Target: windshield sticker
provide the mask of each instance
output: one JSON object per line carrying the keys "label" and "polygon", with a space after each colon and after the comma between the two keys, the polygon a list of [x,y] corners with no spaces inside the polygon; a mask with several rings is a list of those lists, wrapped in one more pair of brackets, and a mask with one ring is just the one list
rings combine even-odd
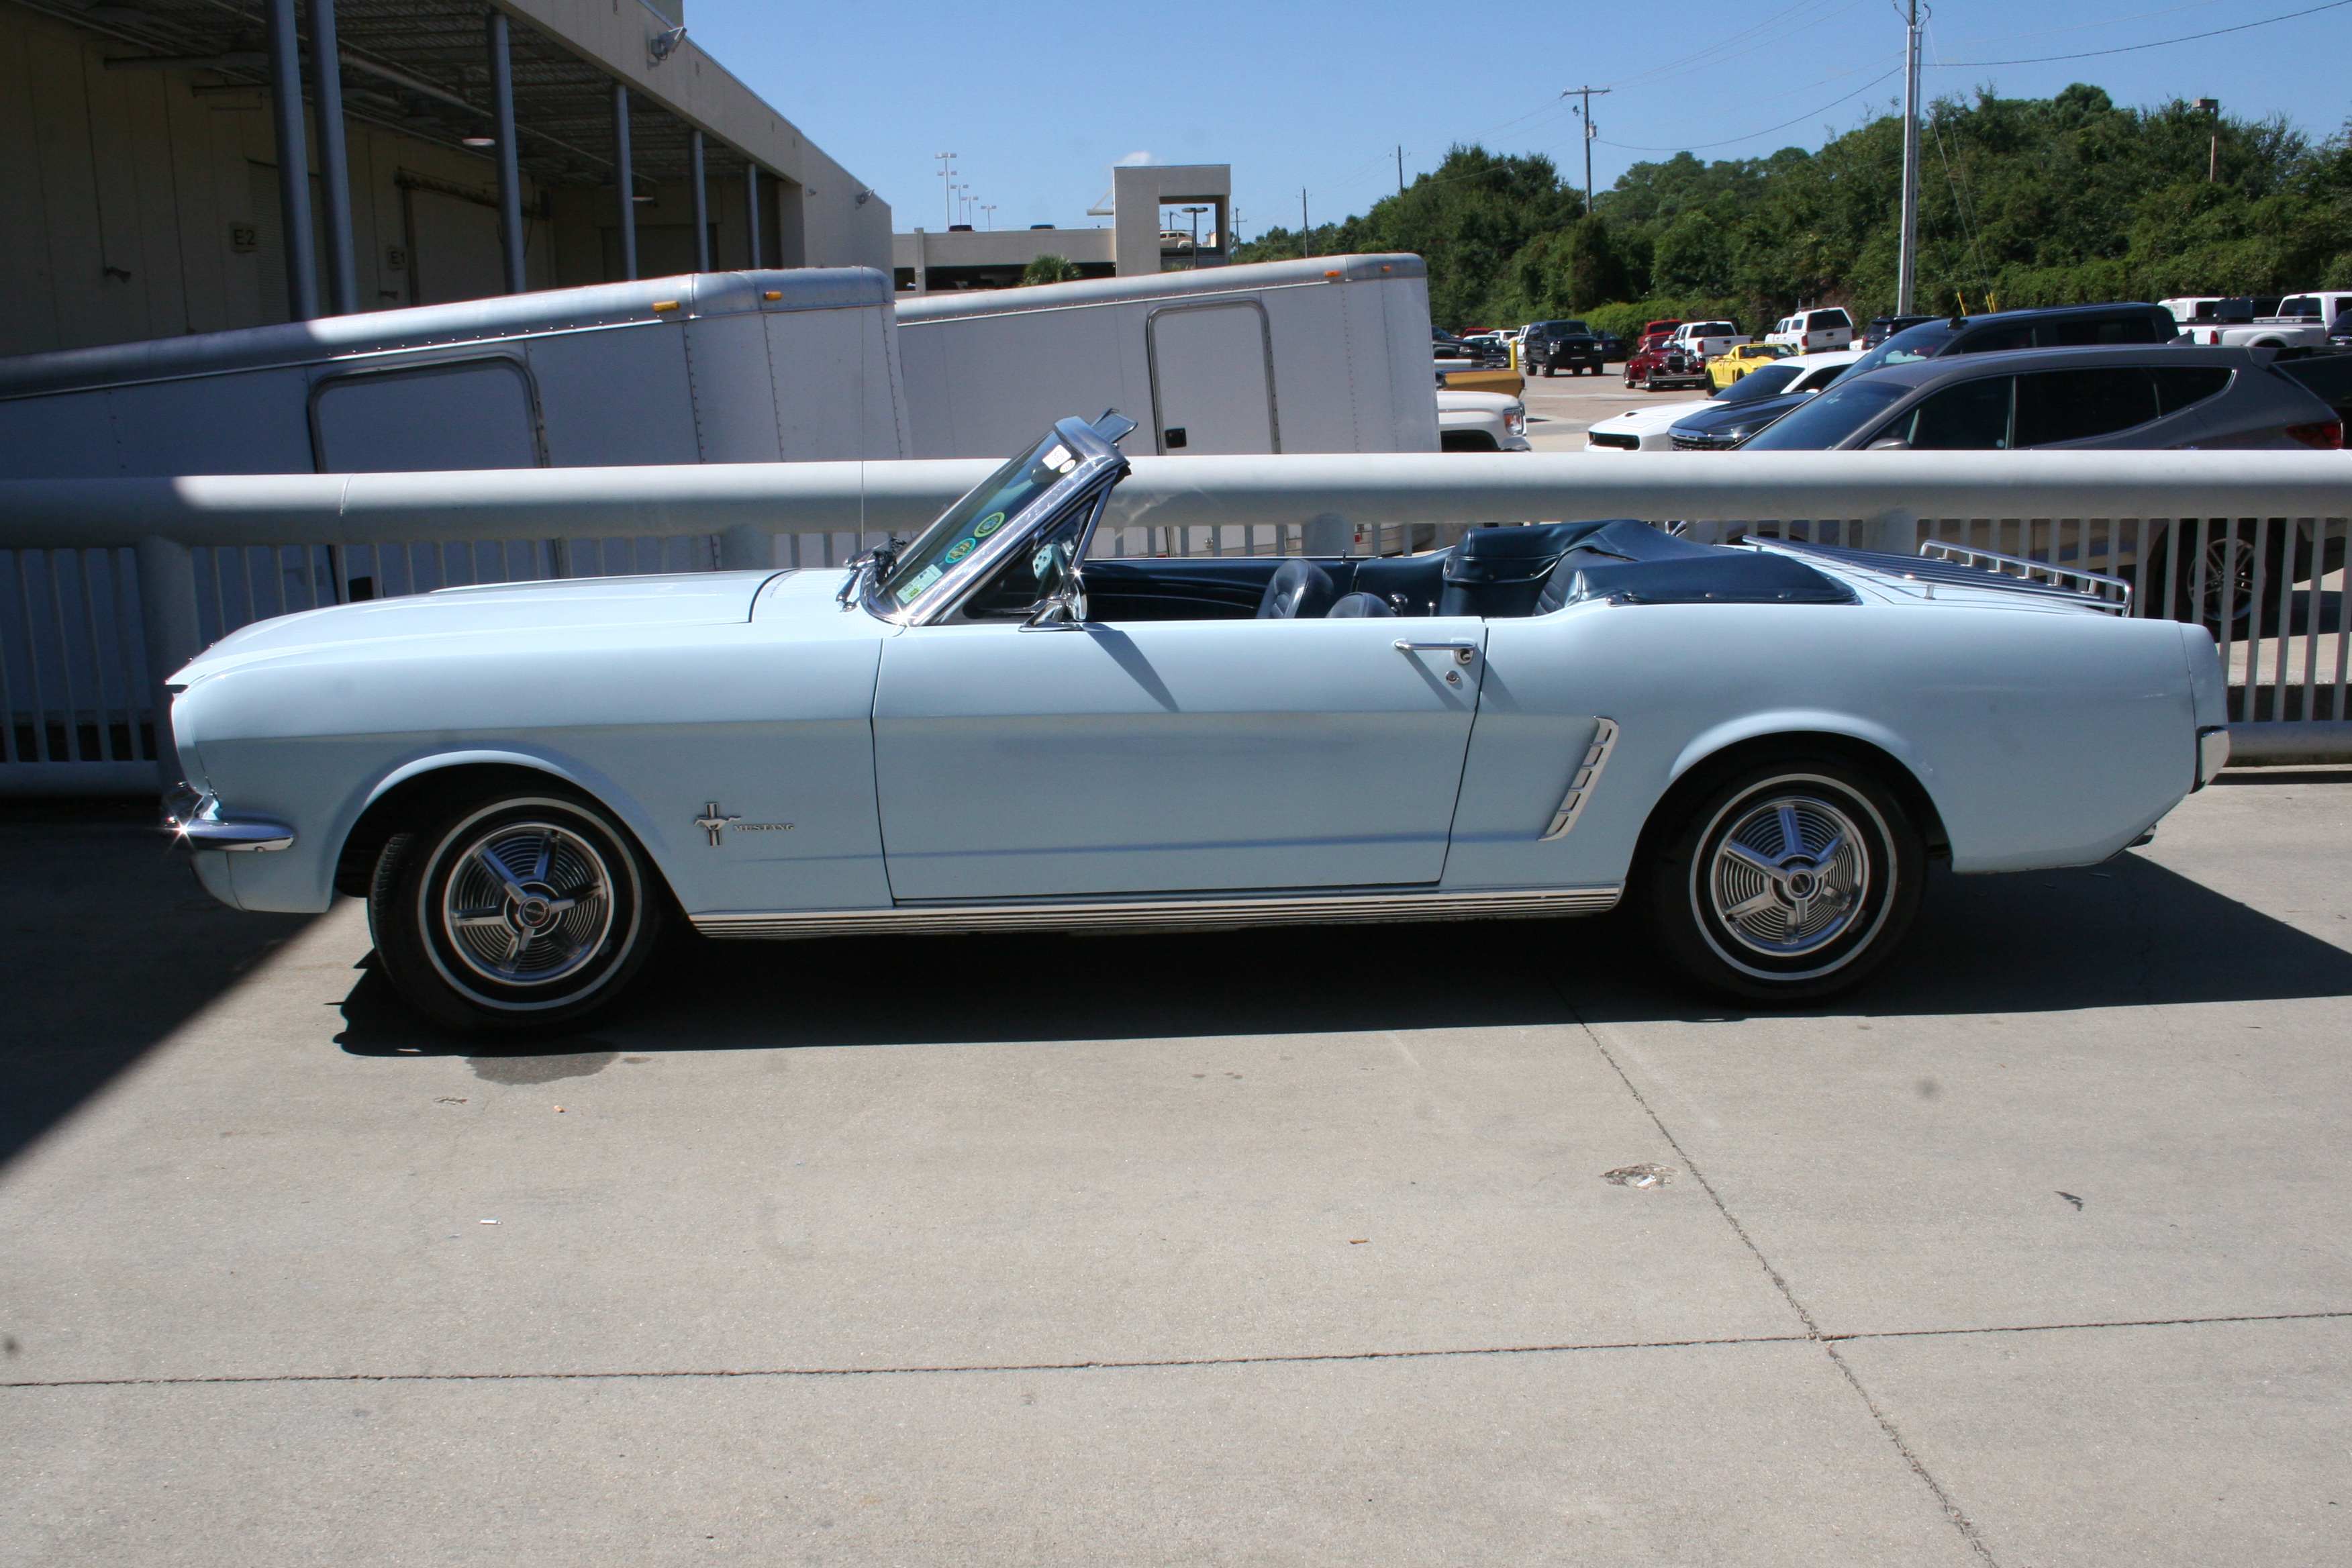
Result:
{"label": "windshield sticker", "polygon": [[943,560],[946,564],[952,564],[959,562],[971,552],[976,546],[977,542],[975,538],[967,537],[950,547],[945,553]]}
{"label": "windshield sticker", "polygon": [[983,538],[992,533],[1005,521],[1005,512],[999,510],[992,513],[974,526],[973,532],[975,538]]}
{"label": "windshield sticker", "polygon": [[897,598],[901,605],[907,604],[940,578],[943,574],[940,567],[933,565],[927,568],[897,592]]}

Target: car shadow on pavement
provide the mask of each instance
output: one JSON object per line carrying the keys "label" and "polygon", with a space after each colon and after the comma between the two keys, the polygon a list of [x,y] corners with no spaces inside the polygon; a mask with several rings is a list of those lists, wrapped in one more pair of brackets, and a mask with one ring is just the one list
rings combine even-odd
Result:
{"label": "car shadow on pavement", "polygon": [[[1695,995],[1652,958],[1634,922],[1621,913],[1601,919],[1383,925],[1088,937],[1047,934],[837,939],[796,942],[685,941],[643,984],[627,1006],[579,1037],[492,1047],[436,1033],[408,1012],[372,971],[344,1002],[343,1049],[357,1055],[557,1055],[580,1052],[1134,1038],[1563,1025],[1603,1019],[1724,1018],[1738,1013]],[[1935,872],[1921,917],[1905,948],[1864,987],[1803,1015],[1825,1016],[2004,1013],[2352,994],[2352,955],[2134,855],[2092,869],[1979,877]]]}
{"label": "car shadow on pavement", "polygon": [[205,895],[192,875],[186,852],[158,833],[154,801],[11,802],[0,807],[0,1164],[4,1164],[98,1092],[184,1022],[237,984],[262,959],[302,931],[311,916],[239,914]]}

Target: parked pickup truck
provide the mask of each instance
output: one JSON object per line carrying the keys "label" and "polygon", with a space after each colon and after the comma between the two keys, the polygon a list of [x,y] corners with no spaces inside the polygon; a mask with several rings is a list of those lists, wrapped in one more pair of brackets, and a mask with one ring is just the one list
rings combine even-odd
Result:
{"label": "parked pickup truck", "polygon": [[1716,320],[1685,322],[1675,329],[1670,343],[1705,363],[1727,353],[1735,345],[1748,340],[1730,321]]}
{"label": "parked pickup truck", "polygon": [[2202,312],[2184,326],[2190,340],[2199,344],[2270,348],[2326,347],[2331,324],[2347,308],[2352,308],[2352,291],[2315,291],[2283,298],[2273,315],[2256,315],[2254,300],[2242,298],[2214,301],[2210,317]]}
{"label": "parked pickup truck", "polygon": [[1581,320],[1559,320],[1536,322],[1528,328],[1521,341],[1520,363],[1526,372],[1552,377],[1563,369],[1572,375],[1601,374],[1605,368],[1602,345]]}

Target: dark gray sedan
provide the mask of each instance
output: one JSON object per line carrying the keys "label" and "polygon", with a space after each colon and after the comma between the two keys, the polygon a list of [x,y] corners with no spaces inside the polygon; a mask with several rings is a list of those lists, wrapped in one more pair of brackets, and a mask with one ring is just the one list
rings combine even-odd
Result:
{"label": "dark gray sedan", "polygon": [[2270,350],[2178,345],[2025,350],[1999,354],[1940,357],[1853,374],[1740,444],[1740,450],[2021,449],[2030,447],[2297,449],[2341,447],[2344,428],[2335,410],[2273,363]]}

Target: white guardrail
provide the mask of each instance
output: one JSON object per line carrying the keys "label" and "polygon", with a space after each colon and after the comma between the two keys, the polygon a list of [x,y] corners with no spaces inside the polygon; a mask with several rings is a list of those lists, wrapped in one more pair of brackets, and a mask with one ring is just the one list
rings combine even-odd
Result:
{"label": "white guardrail", "polygon": [[[1138,458],[1106,521],[1098,554],[1398,554],[1440,547],[1481,524],[1620,517],[1684,524],[1695,538],[1780,537],[1909,552],[1929,539],[2135,581],[2134,615],[2206,619],[2222,642],[2239,760],[2352,758],[2342,565],[2352,504],[2352,454],[2252,452],[1420,454]],[[213,640],[248,621],[341,601],[490,581],[841,563],[868,545],[915,531],[996,465],[964,459],[359,475],[0,481],[0,795],[144,791],[156,782],[160,679]]]}

